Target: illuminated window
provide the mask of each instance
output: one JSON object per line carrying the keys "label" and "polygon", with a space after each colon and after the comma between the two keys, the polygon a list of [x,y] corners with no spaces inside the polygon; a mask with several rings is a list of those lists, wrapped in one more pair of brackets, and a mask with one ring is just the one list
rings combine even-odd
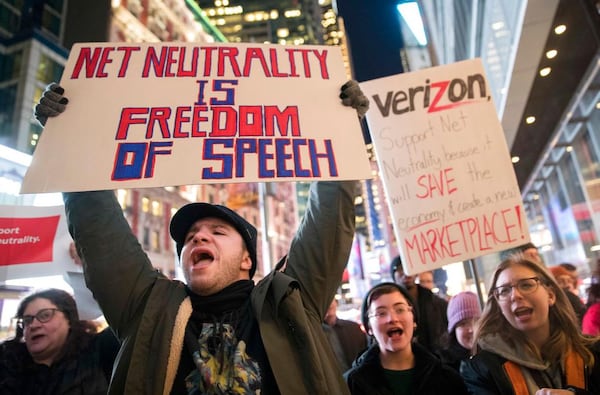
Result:
{"label": "illuminated window", "polygon": [[40,58],[40,62],[38,65],[36,76],[37,80],[38,80],[44,83],[48,83],[52,81],[60,81],[61,76],[63,71],[63,66],[58,63],[54,61],[44,54],[41,54]]}
{"label": "illuminated window", "polygon": [[147,197],[143,197],[142,200],[142,211],[146,213],[148,213],[150,210],[150,199]]}
{"label": "illuminated window", "polygon": [[157,216],[157,217],[162,216],[163,212],[163,204],[158,201],[152,201],[152,215]]}
{"label": "illuminated window", "polygon": [[157,231],[152,231],[151,240],[151,250],[155,252],[160,252],[160,233]]}

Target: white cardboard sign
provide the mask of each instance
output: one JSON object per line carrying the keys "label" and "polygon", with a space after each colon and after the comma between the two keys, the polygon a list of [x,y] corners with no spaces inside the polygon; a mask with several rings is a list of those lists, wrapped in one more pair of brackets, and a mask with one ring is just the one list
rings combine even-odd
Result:
{"label": "white cardboard sign", "polygon": [[404,269],[409,275],[436,268],[448,263],[462,261],[514,247],[529,241],[528,227],[516,178],[503,131],[495,110],[481,61],[477,59],[383,78],[361,83],[361,88],[372,102],[367,118],[376,153]]}
{"label": "white cardboard sign", "polygon": [[202,44],[172,43],[82,43],[73,46],[60,83],[70,101],[64,114],[48,120],[21,188],[22,193],[51,192],[218,183],[363,179],[372,177],[355,109],[340,104],[339,89],[347,81],[340,48],[328,46],[290,46],[259,44]]}

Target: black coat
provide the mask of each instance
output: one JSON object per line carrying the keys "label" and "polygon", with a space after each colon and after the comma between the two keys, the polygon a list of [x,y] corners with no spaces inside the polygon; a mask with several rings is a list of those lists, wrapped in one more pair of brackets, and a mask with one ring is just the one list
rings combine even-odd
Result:
{"label": "black coat", "polygon": [[415,334],[417,341],[431,352],[436,352],[441,346],[440,341],[447,331],[448,324],[447,315],[447,310],[448,302],[434,294],[428,289],[417,284],[418,294],[416,303],[418,308],[418,325]]}
{"label": "black coat", "polygon": [[[467,389],[459,374],[451,368],[442,364],[439,359],[417,343],[413,343],[412,347],[415,358],[412,393],[416,395],[428,395],[451,394],[456,395],[467,394]],[[380,352],[378,344],[373,344],[355,363],[353,368],[344,375],[352,395],[394,395],[388,383],[379,359]]]}
{"label": "black coat", "polygon": [[470,350],[463,347],[457,342],[453,341],[449,347],[439,350],[438,354],[442,362],[447,365],[459,372],[461,362],[469,358],[470,356]]}
{"label": "black coat", "polygon": [[114,359],[119,349],[118,341],[109,328],[96,335],[93,335],[87,346],[79,351],[76,357],[62,359],[49,366],[36,364],[32,359],[24,343],[12,339],[0,344],[0,393],[6,395],[106,395]]}

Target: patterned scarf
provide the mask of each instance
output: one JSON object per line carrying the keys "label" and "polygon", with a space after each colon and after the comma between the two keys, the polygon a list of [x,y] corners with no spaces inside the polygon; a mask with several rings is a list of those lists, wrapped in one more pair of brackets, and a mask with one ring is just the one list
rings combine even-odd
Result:
{"label": "patterned scarf", "polygon": [[258,363],[250,358],[246,351],[246,345],[252,331],[257,326],[251,310],[250,296],[255,284],[250,280],[241,280],[232,284],[216,294],[208,296],[199,296],[188,290],[193,308],[193,313],[186,329],[185,341],[188,349],[192,350],[192,355],[196,369],[185,378],[187,391],[189,395],[206,394],[214,395],[255,393],[261,389],[261,377]]}

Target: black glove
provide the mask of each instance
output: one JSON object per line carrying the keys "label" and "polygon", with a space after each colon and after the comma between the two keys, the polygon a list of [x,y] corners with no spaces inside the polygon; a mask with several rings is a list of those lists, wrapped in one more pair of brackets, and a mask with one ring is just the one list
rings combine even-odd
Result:
{"label": "black glove", "polygon": [[341,87],[341,92],[339,96],[345,106],[350,106],[356,110],[359,117],[361,119],[364,117],[369,107],[369,100],[363,93],[357,81],[353,80],[350,80]]}
{"label": "black glove", "polygon": [[35,106],[34,111],[35,117],[42,126],[44,126],[48,118],[56,116],[65,111],[68,100],[65,96],[63,98],[64,90],[59,84],[53,82],[47,86],[43,93],[39,103]]}

